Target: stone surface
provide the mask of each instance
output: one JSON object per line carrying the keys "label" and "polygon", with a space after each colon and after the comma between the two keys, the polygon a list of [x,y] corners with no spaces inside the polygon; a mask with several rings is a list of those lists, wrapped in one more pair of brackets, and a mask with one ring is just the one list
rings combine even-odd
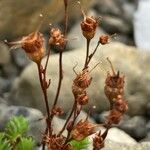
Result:
{"label": "stone surface", "polygon": [[0,42],[0,65],[7,65],[10,61],[10,54],[9,49],[4,43]]}
{"label": "stone surface", "polygon": [[[0,31],[1,35],[0,38],[1,40],[7,38],[9,39],[26,35],[27,34],[34,31],[38,28],[40,24],[42,19],[38,16],[43,13],[44,18],[45,18],[42,25],[42,30],[49,30],[49,23],[55,24],[63,20],[64,14],[64,8],[63,1],[57,0],[32,0],[32,5],[29,0],[23,1],[17,0],[13,1],[7,0],[1,0],[0,3],[1,12],[0,13],[0,21],[1,19],[0,26]],[[69,6],[69,12],[70,18],[79,17],[79,13],[75,12],[79,12],[79,8],[77,4],[77,3],[72,0],[71,0]],[[85,0],[81,0],[86,9],[87,7],[92,1]]]}
{"label": "stone surface", "polygon": [[150,39],[150,29],[149,31],[150,21],[149,22],[150,18],[149,12],[150,6],[150,1],[146,0],[147,1],[141,0],[140,0],[138,6],[138,8],[134,16],[134,36],[136,45],[140,48],[144,50],[146,50],[150,51],[150,45],[149,41]]}
{"label": "stone surface", "polygon": [[148,131],[148,127],[146,127],[147,121],[147,119],[143,116],[137,116],[133,117],[127,120],[122,121],[119,125],[118,127],[125,131],[127,133],[135,139],[139,141],[140,140],[146,137]]}
{"label": "stone surface", "polygon": [[[110,72],[110,67],[107,61],[106,62],[106,57],[109,57],[114,65],[114,67],[126,76],[125,93],[129,106],[128,114],[132,116],[137,115],[142,115],[146,113],[146,108],[149,101],[150,94],[149,93],[150,85],[146,84],[150,79],[150,74],[148,70],[143,66],[148,66],[148,62],[143,64],[142,62],[146,62],[145,60],[150,57],[150,53],[146,52],[144,53],[133,47],[126,46],[120,43],[112,43],[105,46],[99,48],[92,62],[91,61],[90,70],[97,62],[101,61],[101,63],[91,74],[93,78],[93,82],[88,90],[89,96],[90,98],[88,108],[92,106],[96,106],[95,112],[100,112],[108,109],[108,101],[105,96],[103,91],[104,85],[104,81],[106,77],[106,73],[109,69]],[[17,105],[23,105],[27,106],[34,107],[44,112],[46,107],[43,104],[43,99],[41,90],[39,84],[36,64],[31,64],[26,68],[18,79],[14,82],[14,86],[10,96],[10,103]],[[80,71],[84,61],[85,55],[85,48],[81,48],[73,51],[64,53],[63,57],[64,73],[64,77],[62,85],[62,89],[60,93],[59,100],[59,104],[64,106],[63,107],[66,113],[70,108],[72,106],[73,100],[71,89],[72,80],[74,79],[75,75],[72,69],[77,63],[76,72]],[[50,59],[48,66],[47,79],[50,78],[51,82],[50,88],[48,90],[49,104],[51,107],[56,92],[58,77],[58,55],[53,55]],[[144,71],[147,75],[143,75]]]}

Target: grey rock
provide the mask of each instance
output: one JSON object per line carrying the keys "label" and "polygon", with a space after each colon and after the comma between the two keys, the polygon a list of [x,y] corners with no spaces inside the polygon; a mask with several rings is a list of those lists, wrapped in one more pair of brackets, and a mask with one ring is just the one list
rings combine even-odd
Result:
{"label": "grey rock", "polygon": [[7,79],[0,77],[0,95],[2,95],[10,90],[10,81]]}
{"label": "grey rock", "polygon": [[0,65],[7,65],[10,61],[10,54],[9,49],[4,43],[0,42]]}
{"label": "grey rock", "polygon": [[98,1],[96,4],[95,2],[95,7],[94,5],[95,9],[99,12],[97,13],[104,14],[112,15],[116,16],[120,16],[121,12],[122,14],[121,6],[122,5],[118,6],[116,1],[105,0],[102,0]]}
{"label": "grey rock", "polygon": [[136,116],[129,119],[130,120],[126,120],[122,121],[119,125],[119,129],[120,128],[130,135],[131,136],[137,140],[140,140],[146,137],[148,130],[148,128],[146,128],[147,121],[146,118],[145,118],[142,116]]}
{"label": "grey rock", "polygon": [[103,20],[100,26],[105,30],[103,31],[105,31],[110,34],[118,33],[122,33],[126,34],[130,33],[132,29],[131,28],[127,23],[128,22],[126,22],[121,18],[111,16],[107,15],[105,15],[104,17],[103,15]]}
{"label": "grey rock", "polygon": [[14,63],[21,69],[22,69],[28,64],[29,64],[30,61],[26,56],[25,52],[21,49],[16,49],[18,50],[12,50],[11,53]]}
{"label": "grey rock", "polygon": [[31,108],[24,107],[18,106],[8,106],[8,105],[4,103],[0,103],[0,122],[1,122],[0,126],[0,130],[3,131],[7,122],[9,121],[12,116],[18,116],[22,115],[22,116],[26,117],[29,122],[29,128],[28,135],[32,136],[37,142],[40,142],[41,141],[42,133],[45,129],[45,123],[43,114],[38,110]]}
{"label": "grey rock", "polygon": [[[93,77],[93,81],[91,85],[88,90],[89,96],[90,97],[89,104],[85,109],[89,110],[88,109],[94,105],[96,107],[94,112],[100,112],[108,109],[109,104],[104,94],[103,90],[104,86],[104,82],[106,75],[107,70],[110,70],[110,67],[105,58],[109,57],[117,70],[119,70],[125,74],[126,78],[125,95],[128,102],[129,106],[128,114],[133,116],[136,115],[142,115],[146,113],[146,108],[149,101],[150,93],[149,94],[150,85],[145,83],[150,80],[150,76],[143,77],[143,72],[149,72],[143,67],[141,67],[141,63],[148,57],[149,57],[150,53],[148,52],[143,53],[134,47],[126,46],[120,43],[112,43],[99,48],[96,55],[92,61],[90,66],[90,70],[96,63],[100,61],[102,62],[91,74]],[[23,105],[33,107],[45,112],[45,107],[43,103],[42,96],[42,92],[40,88],[38,79],[36,63],[35,65],[34,63],[25,68],[25,69],[19,78],[14,83],[12,91],[10,95],[10,103],[17,105]],[[73,51],[64,53],[63,58],[64,70],[63,68],[64,73],[64,77],[62,85],[62,89],[60,93],[59,101],[58,105],[63,105],[64,111],[68,112],[73,103],[73,96],[71,91],[71,87],[72,81],[75,77],[75,75],[72,69],[78,61],[76,69],[77,73],[82,68],[85,57],[85,48],[81,48]],[[51,106],[54,98],[57,86],[58,76],[57,77],[58,69],[58,55],[52,55],[48,67],[47,78],[50,78],[52,82],[48,90],[49,104]]]}
{"label": "grey rock", "polygon": [[[63,1],[53,0],[42,0],[44,1],[38,0],[32,0],[32,6],[29,0],[24,1],[22,2],[19,0],[12,1],[8,0],[1,0],[0,3],[1,12],[0,13],[0,21],[1,19],[0,26],[0,31],[1,35],[0,39],[9,38],[13,38],[23,36],[32,32],[36,30],[41,22],[42,19],[38,16],[42,13],[45,18],[42,26],[42,30],[49,30],[49,23],[53,23],[54,24],[59,22],[63,20],[64,16],[64,8]],[[69,5],[69,14],[70,18],[77,18],[79,17],[79,13],[75,13],[80,11],[78,5],[72,0]],[[85,1],[82,0],[84,7],[88,7],[92,1],[84,0]]]}

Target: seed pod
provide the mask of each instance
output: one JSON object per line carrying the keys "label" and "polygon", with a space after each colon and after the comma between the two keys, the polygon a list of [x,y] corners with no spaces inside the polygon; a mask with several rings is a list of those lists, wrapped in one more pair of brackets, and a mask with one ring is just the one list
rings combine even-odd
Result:
{"label": "seed pod", "polygon": [[99,150],[103,148],[104,146],[104,140],[101,135],[101,132],[97,133],[96,133],[94,138],[93,139],[93,150]]}
{"label": "seed pod", "polygon": [[72,130],[71,133],[71,137],[76,140],[79,141],[83,140],[85,138],[90,135],[94,133],[97,126],[96,124],[91,123],[86,119],[84,120],[80,120]]}
{"label": "seed pod", "polygon": [[107,44],[109,39],[109,36],[107,35],[101,35],[99,39],[99,42],[103,45]]}
{"label": "seed pod", "polygon": [[118,95],[122,95],[123,97],[124,91],[124,80],[125,76],[120,76],[119,73],[119,71],[117,75],[116,74],[114,75],[110,75],[108,72],[107,77],[105,81],[105,84],[104,91],[107,97],[110,101],[114,101],[112,100],[117,99]]}
{"label": "seed pod", "polygon": [[76,97],[76,102],[77,100],[78,104],[82,105],[86,105],[88,103],[89,99],[85,90],[84,92]]}
{"label": "seed pod", "polygon": [[89,74],[89,71],[86,69],[84,70],[76,76],[76,77],[73,82],[74,82],[75,85],[80,88],[84,89],[88,88],[92,80],[92,79]]}
{"label": "seed pod", "polygon": [[83,35],[85,38],[90,40],[91,39],[94,37],[96,30],[97,25],[98,27],[98,19],[96,19],[93,17],[85,17],[84,21],[81,22],[81,27]]}
{"label": "seed pod", "polygon": [[22,44],[21,45],[22,47],[25,51],[29,58],[33,61],[37,63],[39,63],[44,56],[44,52],[45,52],[44,48],[43,44],[44,46],[44,39],[43,34],[42,34],[39,32],[35,32],[28,35],[29,36],[23,37],[23,39],[21,41]]}
{"label": "seed pod", "polygon": [[109,114],[106,120],[106,124],[109,125],[114,124],[118,124],[122,118],[122,116],[123,114],[117,110],[116,109],[112,109]]}
{"label": "seed pod", "polygon": [[123,98],[120,94],[114,104],[114,108],[118,111],[122,113],[126,112],[128,108],[127,102],[124,100],[123,99]]}
{"label": "seed pod", "polygon": [[51,36],[49,40],[49,44],[54,46],[58,46],[62,49],[65,47],[66,43],[67,40],[65,38],[61,31],[57,28],[52,28],[50,32],[50,36]]}

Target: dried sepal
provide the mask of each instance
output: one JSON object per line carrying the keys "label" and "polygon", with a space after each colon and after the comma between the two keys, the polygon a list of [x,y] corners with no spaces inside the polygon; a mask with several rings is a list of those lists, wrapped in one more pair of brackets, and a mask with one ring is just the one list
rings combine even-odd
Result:
{"label": "dried sepal", "polygon": [[108,72],[105,82],[105,85],[104,90],[105,94],[109,100],[112,106],[113,101],[118,98],[118,95],[121,95],[123,98],[124,93],[124,89],[125,77],[124,75],[120,75],[119,70],[117,73],[115,72],[112,64],[110,60],[107,57],[107,59],[109,62],[111,66],[112,72],[112,74],[111,74]]}
{"label": "dried sepal", "polygon": [[99,43],[103,45],[108,44],[109,40],[109,36],[107,35],[101,35],[99,38]]}
{"label": "dried sepal", "polygon": [[83,35],[86,39],[90,39],[89,40],[93,38],[96,32],[96,29],[98,25],[98,19],[96,19],[92,16],[93,17],[85,17],[85,18],[81,23],[81,27]]}
{"label": "dried sepal", "polygon": [[88,88],[92,80],[92,78],[91,78],[88,70],[86,69],[84,69],[81,73],[77,74],[77,75],[73,82],[74,82],[75,85],[80,88],[84,89]]}
{"label": "dried sepal", "polygon": [[49,44],[55,46],[59,46],[61,50],[66,46],[66,43],[67,41],[64,36],[60,30],[61,29],[56,28],[52,28],[50,32],[50,35]]}
{"label": "dried sepal", "polygon": [[96,130],[97,125],[90,122],[86,119],[84,120],[80,120],[75,126],[72,130],[71,133],[71,138],[73,138],[75,140],[80,141],[92,134],[95,133],[95,128]]}
{"label": "dried sepal", "polygon": [[33,61],[37,63],[39,63],[44,56],[45,52],[44,45],[44,37],[42,33],[38,32],[34,32],[24,37],[19,41],[15,42],[4,42],[11,48],[17,48],[21,47],[25,52],[29,58]]}
{"label": "dried sepal", "polygon": [[43,142],[46,143],[47,147],[48,150],[56,150],[56,149],[58,150],[62,150],[64,142],[65,142],[65,137],[61,136],[56,136],[58,135],[54,134],[52,135],[49,137],[50,136],[46,136],[43,138]]}
{"label": "dried sepal", "polygon": [[56,116],[61,115],[64,113],[64,112],[62,108],[58,106],[55,106],[51,111],[51,113],[54,115],[58,115]]}
{"label": "dried sepal", "polygon": [[96,133],[93,139],[93,150],[99,150],[104,147],[104,140],[101,134],[101,132],[97,133]]}
{"label": "dried sepal", "polygon": [[87,104],[89,99],[87,94],[86,90],[89,86],[91,82],[92,78],[90,77],[89,73],[90,72],[86,69],[81,72],[82,73],[77,74],[76,78],[73,80],[72,91],[74,95],[75,99],[78,103],[78,104],[82,105],[86,105]]}

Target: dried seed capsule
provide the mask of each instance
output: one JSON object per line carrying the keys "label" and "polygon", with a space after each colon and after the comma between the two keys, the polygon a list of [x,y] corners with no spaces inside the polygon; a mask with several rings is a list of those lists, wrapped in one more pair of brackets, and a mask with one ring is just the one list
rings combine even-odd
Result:
{"label": "dried seed capsule", "polygon": [[23,39],[21,41],[21,45],[22,47],[25,51],[29,58],[33,61],[37,63],[39,63],[44,56],[44,52],[45,52],[44,48],[43,44],[44,46],[44,39],[43,34],[42,34],[39,32],[35,32],[28,35],[29,36],[23,37]]}
{"label": "dried seed capsule", "polygon": [[96,133],[94,138],[93,139],[93,150],[99,150],[103,148],[104,146],[104,139],[102,137],[100,132],[98,133]]}
{"label": "dried seed capsule", "polygon": [[50,36],[51,36],[49,40],[49,44],[54,46],[58,46],[62,49],[65,47],[66,43],[67,40],[65,38],[61,31],[57,28],[52,28],[50,32]]}
{"label": "dried seed capsule", "polygon": [[105,81],[105,84],[104,91],[107,97],[110,101],[114,101],[112,100],[117,99],[118,95],[122,95],[123,97],[124,91],[124,80],[125,76],[120,76],[119,73],[119,71],[117,75],[116,74],[114,75],[110,75],[108,72],[107,77]]}
{"label": "dried seed capsule", "polygon": [[84,70],[76,76],[76,77],[73,82],[74,82],[75,85],[80,88],[84,89],[88,88],[90,84],[92,79],[89,74],[89,71],[86,69]]}
{"label": "dried seed capsule", "polygon": [[95,132],[95,128],[98,126],[96,124],[90,123],[87,119],[85,120],[80,120],[73,129],[71,133],[71,137],[76,140],[79,141],[83,140],[83,139],[92,134]]}
{"label": "dried seed capsule", "polygon": [[77,102],[81,105],[86,105],[88,103],[89,99],[86,93],[86,91],[84,91],[83,94],[78,95],[76,99]]}
{"label": "dried seed capsule", "polygon": [[99,42],[103,45],[107,44],[109,39],[109,36],[107,35],[101,35],[99,39]]}
{"label": "dried seed capsule", "polygon": [[93,17],[85,17],[84,21],[81,22],[81,27],[83,35],[86,39],[90,39],[89,40],[93,38],[95,34],[97,25],[98,25],[98,23],[97,19],[96,19]]}

